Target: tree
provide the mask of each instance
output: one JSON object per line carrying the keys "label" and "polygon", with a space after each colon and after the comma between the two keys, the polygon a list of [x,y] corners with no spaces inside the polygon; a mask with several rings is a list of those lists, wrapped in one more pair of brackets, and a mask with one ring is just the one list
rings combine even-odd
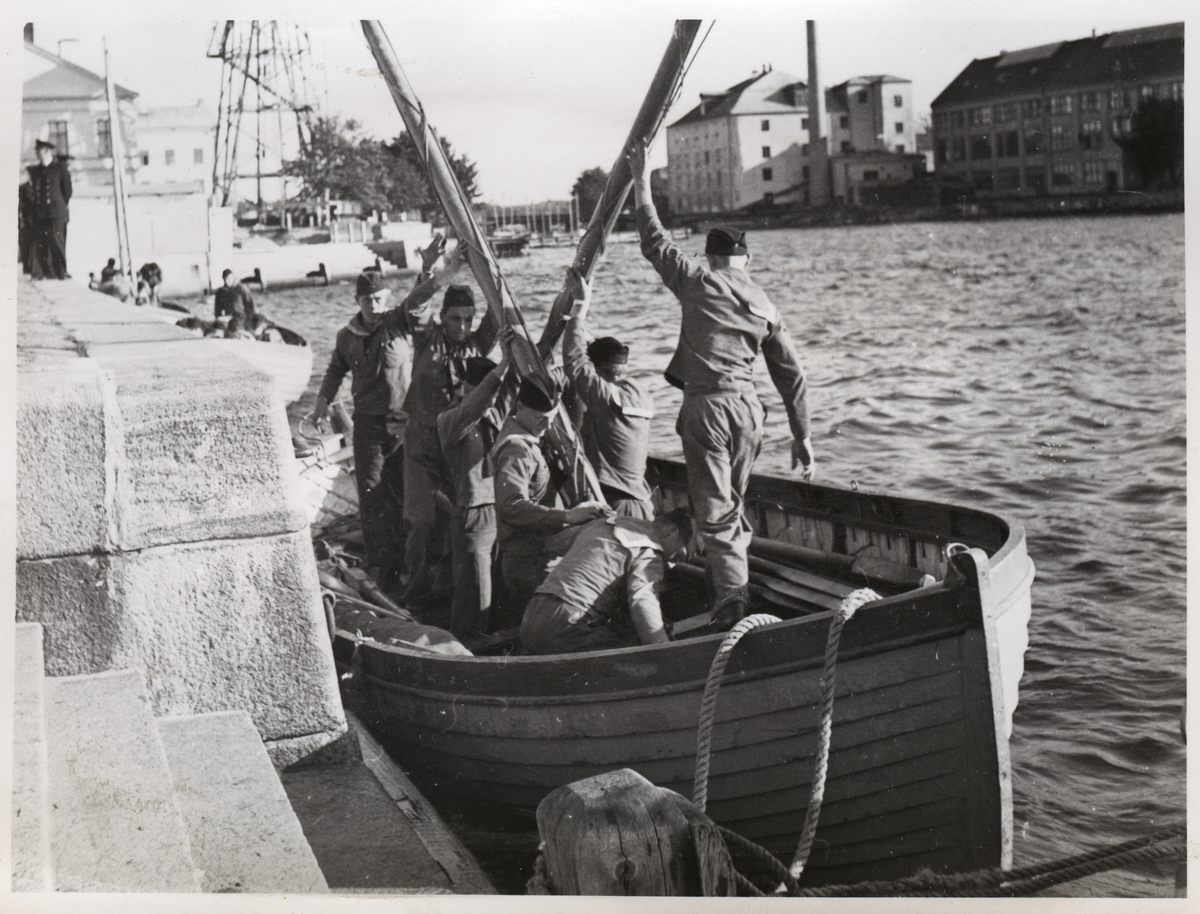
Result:
{"label": "tree", "polygon": [[[397,212],[415,209],[420,211],[423,219],[432,220],[440,210],[412,140],[403,132],[388,144],[363,135],[359,124],[353,120],[342,122],[337,117],[319,118],[314,124],[310,140],[297,159],[284,163],[283,173],[302,180],[300,198],[307,200],[323,199],[327,191],[333,199],[357,201],[364,209]],[[442,138],[441,143],[469,200],[478,195],[475,164],[464,156],[454,154],[450,143]]]}
{"label": "tree", "polygon": [[601,198],[609,175],[602,167],[596,167],[582,172],[572,187],[572,193],[578,201],[578,210],[581,223],[587,224],[593,212]]}
{"label": "tree", "polygon": [[1143,185],[1149,187],[1161,184],[1165,175],[1167,186],[1176,187],[1181,185],[1184,153],[1184,112],[1182,100],[1149,98],[1142,101],[1133,114],[1130,133],[1116,140],[1124,151],[1129,168],[1139,176]]}

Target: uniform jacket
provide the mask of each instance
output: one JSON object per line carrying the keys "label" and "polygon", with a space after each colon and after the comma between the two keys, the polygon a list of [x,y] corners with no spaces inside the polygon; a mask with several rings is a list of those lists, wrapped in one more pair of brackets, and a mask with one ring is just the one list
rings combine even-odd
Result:
{"label": "uniform jacket", "polygon": [[437,418],[437,430],[446,477],[444,481],[453,503],[461,509],[491,505],[495,503],[495,491],[489,454],[496,441],[504,417],[506,397],[502,396],[500,405],[495,402],[502,393],[503,383],[494,370],[456,406],[444,410]]}
{"label": "uniform jacket", "polygon": [[232,315],[228,330],[235,331],[241,329],[252,329],[255,322],[255,307],[252,295],[247,287],[240,282],[231,288],[223,284],[215,292],[215,317],[219,318],[225,315]]}
{"label": "uniform jacket", "polygon": [[497,515],[498,541],[501,551],[513,555],[541,555],[548,537],[566,528],[566,509],[555,507],[558,492],[552,484],[549,470],[538,439],[528,433],[510,417],[505,423],[491,452],[494,475],[494,496]]}
{"label": "uniform jacket", "polygon": [[333,402],[343,379],[348,372],[352,374],[352,392],[355,416],[377,416],[395,420],[405,420],[404,404],[408,392],[411,372],[412,344],[408,320],[407,308],[431,297],[437,286],[431,281],[417,286],[404,301],[387,312],[373,330],[368,330],[363,323],[361,313],[357,314],[338,332],[335,347],[319,393],[328,402]]}
{"label": "uniform jacket", "polygon": [[440,323],[434,321],[426,333],[416,339],[411,381],[404,407],[410,422],[433,428],[440,412],[450,404],[465,375],[465,361],[470,357],[486,355],[494,346],[498,331],[490,310],[484,314],[478,327],[464,343],[456,345],[449,339]]}
{"label": "uniform jacket", "polygon": [[682,313],[679,343],[665,374],[668,381],[688,393],[709,393],[723,390],[753,392],[753,366],[759,351],[764,355],[772,381],[782,397],[794,438],[799,440],[809,436],[806,378],[794,345],[777,310],[763,291],[741,270],[710,270],[707,264],[691,258],[667,239],[652,204],[645,204],[636,211],[642,252],[680,302]]}
{"label": "uniform jacket", "polygon": [[616,383],[606,380],[598,373],[585,353],[585,333],[578,320],[572,318],[567,325],[563,340],[563,366],[586,410],[580,427],[584,449],[601,482],[640,500],[649,499],[650,491],[645,479],[651,420],[654,414],[653,399],[642,382],[627,376]]}
{"label": "uniform jacket", "polygon": [[42,220],[69,221],[68,205],[72,194],[72,183],[69,170],[65,162],[57,160],[48,165],[35,164],[27,169],[30,177],[32,218]]}
{"label": "uniform jacket", "polygon": [[572,623],[587,620],[606,622],[621,614],[628,613],[643,643],[649,643],[648,632],[662,632],[663,624],[658,594],[666,569],[661,545],[648,535],[651,522],[633,518],[616,517],[594,520],[582,529],[563,558],[535,592],[554,596],[574,609]]}

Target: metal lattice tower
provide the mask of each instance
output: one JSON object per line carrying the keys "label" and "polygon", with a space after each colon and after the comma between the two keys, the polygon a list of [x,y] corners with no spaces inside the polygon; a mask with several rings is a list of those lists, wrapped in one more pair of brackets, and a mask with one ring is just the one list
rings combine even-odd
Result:
{"label": "metal lattice tower", "polygon": [[264,205],[284,201],[286,194],[281,163],[296,157],[310,142],[312,122],[317,115],[316,94],[310,87],[307,72],[311,48],[307,32],[295,25],[282,24],[274,20],[242,22],[230,20],[215,25],[207,56],[223,60],[213,174],[214,198],[224,207],[242,200],[255,200],[261,218]]}

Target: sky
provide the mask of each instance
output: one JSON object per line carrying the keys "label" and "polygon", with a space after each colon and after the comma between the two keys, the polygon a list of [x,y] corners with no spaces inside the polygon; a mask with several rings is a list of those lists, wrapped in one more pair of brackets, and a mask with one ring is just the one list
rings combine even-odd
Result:
{"label": "sky", "polygon": [[[385,140],[403,127],[354,15],[380,18],[412,86],[438,132],[477,164],[483,200],[511,204],[566,198],[577,176],[588,167],[611,168],[669,39],[674,16],[706,16],[700,35],[705,37],[667,122],[678,119],[698,102],[699,92],[719,92],[768,65],[807,81],[805,15],[817,21],[820,82],[829,87],[853,76],[885,73],[912,80],[916,114],[927,113],[932,100],[973,59],[1050,42],[1183,19],[1185,6],[1175,0],[1014,2],[899,3],[861,0],[804,4],[779,0],[699,2],[688,8],[658,0],[607,2],[504,0],[447,0],[436,5],[386,3],[348,9],[328,3],[296,2],[275,9],[268,3],[230,8],[166,0],[123,4],[107,19],[96,18],[96,6],[67,0],[49,8],[26,5],[15,20],[35,22],[35,43],[99,73],[106,39],[114,78],[148,106],[188,104],[200,98],[216,113],[221,66],[205,56],[218,17],[280,19],[306,29],[313,49],[306,75],[324,113],[359,121],[368,134]],[[649,159],[651,168],[667,164],[661,138]]]}

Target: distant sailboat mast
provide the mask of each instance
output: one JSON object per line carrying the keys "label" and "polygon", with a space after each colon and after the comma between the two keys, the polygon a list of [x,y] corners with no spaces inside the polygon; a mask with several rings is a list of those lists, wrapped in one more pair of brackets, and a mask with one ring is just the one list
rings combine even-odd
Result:
{"label": "distant sailboat mast", "polygon": [[103,39],[105,84],[109,116],[110,149],[112,164],[114,203],[117,233],[120,272],[132,285],[133,275],[133,268],[129,242],[126,212],[125,173],[125,153],[121,128],[120,115],[114,84],[111,77],[106,39]]}

